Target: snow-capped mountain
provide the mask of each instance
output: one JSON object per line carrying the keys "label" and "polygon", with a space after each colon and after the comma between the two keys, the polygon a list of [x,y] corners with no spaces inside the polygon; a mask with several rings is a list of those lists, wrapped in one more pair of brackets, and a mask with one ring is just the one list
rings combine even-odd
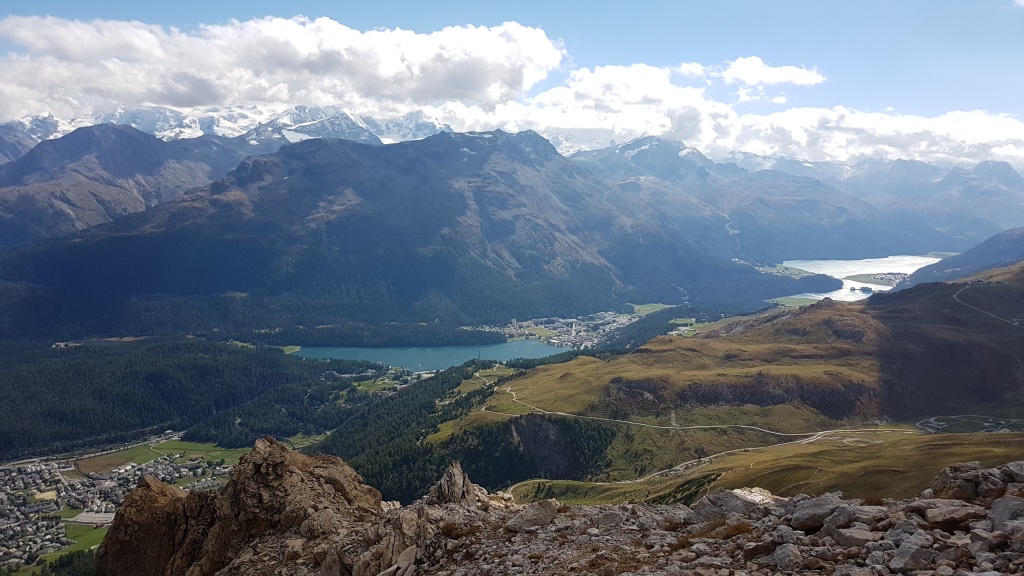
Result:
{"label": "snow-capped mountain", "polygon": [[385,143],[422,139],[443,132],[454,132],[451,126],[441,122],[435,118],[431,118],[421,111],[413,111],[397,118],[383,121],[379,121],[367,116],[361,119],[365,126]]}
{"label": "snow-capped mountain", "polygon": [[19,131],[23,134],[34,139],[38,142],[49,139],[61,137],[77,128],[68,121],[60,119],[50,114],[38,114],[24,117],[6,124]]}
{"label": "snow-capped mountain", "polygon": [[396,118],[379,119],[366,116],[360,117],[343,108],[331,106],[297,106],[286,109],[247,105],[243,106],[205,108],[184,112],[160,106],[118,107],[110,112],[92,114],[65,120],[49,114],[28,116],[6,124],[8,130],[21,134],[38,142],[63,136],[81,127],[108,123],[128,125],[167,141],[211,135],[233,138],[245,135],[249,139],[295,141],[310,138],[340,138],[376,144],[420,139],[442,132],[453,132],[452,127],[418,110]]}
{"label": "snow-capped mountain", "polygon": [[280,109],[266,109],[249,105],[250,106],[217,107],[202,109],[196,109],[184,114],[180,122],[174,127],[153,134],[164,140],[172,140],[198,137],[204,135],[215,135],[232,138],[240,136],[271,119]]}
{"label": "snow-capped mountain", "polygon": [[542,135],[551,142],[561,155],[568,157],[579,152],[589,151],[602,149],[611,146],[616,146],[616,140],[596,139],[587,140],[579,138],[578,136],[567,132],[542,132]]}
{"label": "snow-capped mountain", "polygon": [[281,113],[244,134],[243,138],[251,144],[266,144],[270,142],[295,142],[312,138],[328,138],[343,139],[370,144],[382,144],[381,140],[372,132],[363,121],[347,111],[328,107],[315,107],[297,106]]}

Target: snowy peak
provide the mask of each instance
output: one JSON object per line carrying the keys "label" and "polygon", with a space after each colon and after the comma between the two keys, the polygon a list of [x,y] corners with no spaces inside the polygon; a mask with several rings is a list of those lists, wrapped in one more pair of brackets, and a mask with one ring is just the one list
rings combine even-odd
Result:
{"label": "snowy peak", "polygon": [[418,140],[444,132],[453,132],[451,126],[442,122],[436,118],[430,117],[422,111],[413,111],[402,116],[388,120],[380,121],[365,116],[361,119],[365,126],[385,143],[390,143],[414,140]]}
{"label": "snowy peak", "polygon": [[328,107],[315,107],[297,106],[278,114],[265,123],[260,125],[245,133],[243,138],[251,144],[265,144],[269,142],[291,143],[313,138],[328,138],[349,140],[369,144],[382,144],[381,140],[369,129],[365,123],[349,112]]}
{"label": "snowy peak", "polygon": [[69,122],[59,119],[51,114],[40,115],[35,115],[27,116],[11,123],[19,128],[26,135],[38,141],[46,140],[63,136],[73,131],[76,127]]}
{"label": "snowy peak", "polygon": [[223,108],[217,107],[202,109],[196,109],[184,115],[180,123],[173,128],[153,134],[162,139],[169,140],[199,137],[203,135],[214,135],[232,138],[240,136],[253,129],[257,126],[269,121],[277,111],[264,109],[254,106],[236,106]]}

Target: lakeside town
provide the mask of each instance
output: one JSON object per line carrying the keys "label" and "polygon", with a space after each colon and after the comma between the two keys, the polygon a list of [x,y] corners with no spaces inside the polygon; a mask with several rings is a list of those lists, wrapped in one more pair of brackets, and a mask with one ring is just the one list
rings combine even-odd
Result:
{"label": "lakeside town", "polygon": [[643,315],[639,313],[630,314],[608,311],[572,318],[549,317],[529,320],[520,322],[513,318],[509,324],[497,326],[474,326],[475,329],[501,332],[509,339],[523,339],[536,338],[550,345],[576,349],[586,349],[595,347],[603,340],[616,331],[639,319]]}
{"label": "lakeside town", "polygon": [[[42,556],[61,552],[77,543],[70,535],[71,531],[98,542],[117,509],[144,474],[153,476],[166,483],[180,486],[187,490],[201,490],[220,487],[223,477],[233,469],[222,460],[212,460],[201,457],[186,457],[186,452],[177,451],[164,454],[144,463],[129,462],[103,472],[82,472],[76,465],[76,459],[29,462],[0,469],[0,569],[17,568],[39,562]],[[99,531],[91,539],[87,536],[91,530]],[[178,437],[163,435],[160,440]]]}

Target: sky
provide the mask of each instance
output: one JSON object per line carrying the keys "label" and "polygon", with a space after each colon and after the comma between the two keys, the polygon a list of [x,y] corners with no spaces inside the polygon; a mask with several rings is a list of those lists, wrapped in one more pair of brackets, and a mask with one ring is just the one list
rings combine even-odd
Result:
{"label": "sky", "polygon": [[459,130],[532,129],[592,147],[648,134],[681,140],[717,158],[739,152],[851,163],[867,157],[905,158],[948,163],[1006,160],[1024,169],[1024,0],[866,0],[825,2],[801,0],[594,2],[416,2],[403,0],[380,3],[180,1],[174,3],[37,1],[7,0],[0,9],[0,122],[43,112],[66,118],[108,110],[117,104],[169,106],[181,110],[251,104],[271,108],[299,105],[337,105],[381,120],[420,109]]}

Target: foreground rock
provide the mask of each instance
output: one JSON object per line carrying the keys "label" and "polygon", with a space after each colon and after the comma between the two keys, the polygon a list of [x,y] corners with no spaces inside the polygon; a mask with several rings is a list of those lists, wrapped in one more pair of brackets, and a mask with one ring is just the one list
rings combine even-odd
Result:
{"label": "foreground rock", "polygon": [[883,574],[1012,574],[1024,571],[1024,504],[1020,462],[987,471],[972,464],[946,468],[921,498],[870,505],[835,494],[781,498],[762,490],[717,491],[691,508],[679,505],[562,506],[551,500],[519,507],[506,495],[490,495],[473,483],[455,464],[424,499],[404,508],[385,502],[340,459],[322,456],[310,457],[294,453],[268,438],[260,441],[236,469],[223,491],[190,494],[145,478],[116,517],[98,557],[99,575],[281,575],[354,576],[434,574],[452,576],[519,574],[587,574],[603,576],[646,574],[721,576],[792,574],[874,575]]}

